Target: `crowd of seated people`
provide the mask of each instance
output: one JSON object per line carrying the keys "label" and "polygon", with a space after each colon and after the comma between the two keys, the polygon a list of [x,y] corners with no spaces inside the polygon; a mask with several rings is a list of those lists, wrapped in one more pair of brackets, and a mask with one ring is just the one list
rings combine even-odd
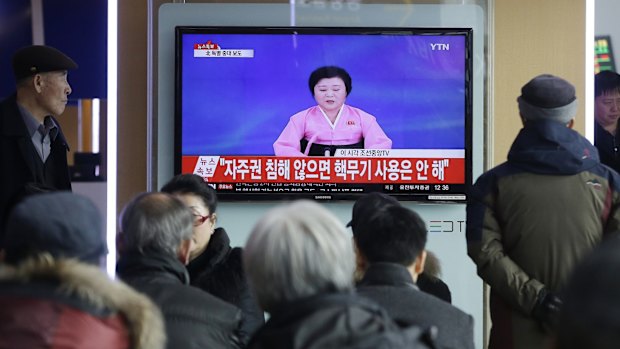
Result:
{"label": "crowd of seated people", "polygon": [[[187,266],[190,262],[197,218],[190,205],[177,196],[161,192],[139,194],[124,207],[119,218],[117,281],[110,280],[100,266],[107,251],[101,218],[92,201],[66,191],[29,196],[14,208],[8,220],[5,248],[0,266],[0,348],[253,348],[474,348],[473,318],[439,297],[421,290],[416,281],[424,270],[427,234],[425,223],[416,212],[376,193],[366,195],[356,202],[352,223],[353,240],[346,232],[345,227],[333,214],[316,202],[302,200],[279,205],[268,211],[254,227],[242,252],[244,287],[251,286],[251,297],[258,307],[269,315],[268,321],[249,334],[243,330],[243,309],[192,284]],[[620,269],[620,239],[611,239],[586,258],[568,284],[557,326],[549,335],[549,349],[593,348],[598,349],[616,348],[619,342],[620,285],[614,276]]]}

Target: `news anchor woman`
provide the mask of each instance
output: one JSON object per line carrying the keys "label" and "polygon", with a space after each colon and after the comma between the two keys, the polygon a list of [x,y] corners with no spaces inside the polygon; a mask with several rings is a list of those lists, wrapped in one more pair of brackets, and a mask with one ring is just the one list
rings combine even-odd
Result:
{"label": "news anchor woman", "polygon": [[342,68],[335,66],[323,66],[313,71],[309,78],[309,87],[318,105],[308,108],[293,115],[280,135],[273,145],[276,156],[333,156],[336,149],[391,149],[392,143],[377,122],[374,116],[360,109],[344,104],[352,88],[352,80],[349,74]]}

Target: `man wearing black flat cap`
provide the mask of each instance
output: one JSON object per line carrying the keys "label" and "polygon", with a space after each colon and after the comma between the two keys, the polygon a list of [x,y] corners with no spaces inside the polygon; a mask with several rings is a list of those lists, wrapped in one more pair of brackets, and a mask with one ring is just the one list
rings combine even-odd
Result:
{"label": "man wearing black flat cap", "polygon": [[22,198],[29,194],[57,190],[71,190],[71,186],[67,162],[68,145],[56,118],[64,112],[71,89],[67,79],[67,71],[77,68],[77,64],[70,58],[58,50],[48,46],[32,45],[20,49],[14,54],[12,62],[17,92],[0,103],[0,250],[3,246],[4,226],[11,208]]}
{"label": "man wearing black flat cap", "polygon": [[468,195],[466,236],[469,255],[477,266],[478,275],[490,286],[490,312],[492,323],[489,348],[527,349],[546,348],[547,334],[556,324],[567,279],[576,264],[606,237],[618,233],[620,226],[620,175],[600,162],[597,150],[593,145],[572,128],[577,110],[577,102],[574,85],[559,77],[546,74],[534,78],[522,87],[521,96],[517,99],[520,116],[524,125],[511,147],[507,161],[481,175]]}

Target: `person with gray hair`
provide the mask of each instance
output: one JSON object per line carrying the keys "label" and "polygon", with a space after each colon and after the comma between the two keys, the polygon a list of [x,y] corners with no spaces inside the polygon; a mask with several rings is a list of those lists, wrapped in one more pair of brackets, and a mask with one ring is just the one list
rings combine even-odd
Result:
{"label": "person with gray hair", "polygon": [[168,348],[238,348],[241,344],[237,335],[240,325],[241,313],[239,309],[197,288],[190,286],[188,273],[185,267],[189,260],[194,217],[189,209],[178,199],[168,194],[160,193],[144,193],[139,195],[126,205],[119,218],[120,231],[117,242],[120,258],[117,264],[117,272],[121,279],[148,296],[159,306],[164,316],[168,341]]}
{"label": "person with gray hair", "polygon": [[194,219],[192,241],[192,248],[190,252],[190,260],[186,267],[190,276],[191,285],[199,288],[219,298],[240,308],[243,314],[243,318],[240,336],[246,341],[255,330],[265,323],[264,315],[250,289],[243,267],[241,247],[232,247],[227,233],[223,227],[217,227],[217,196],[215,190],[202,177],[195,174],[179,174],[166,183],[161,189],[162,192],[168,193],[180,199],[192,212]]}
{"label": "person with gray hair", "polygon": [[534,78],[522,87],[518,102],[519,112],[523,125],[509,152],[507,161],[481,175],[468,193],[466,234],[468,253],[477,266],[478,275],[490,286],[490,312],[492,323],[489,348],[544,348],[549,330],[555,325],[562,302],[561,293],[574,266],[606,236],[618,232],[620,227],[620,175],[599,162],[598,151],[589,141],[572,129],[577,105],[575,87],[564,79],[544,73]]}
{"label": "person with gray hair", "polygon": [[353,275],[355,268],[355,258],[351,240],[346,234],[341,222],[326,209],[314,202],[303,200],[281,205],[266,213],[253,228],[244,251],[244,266],[250,282],[263,309],[271,314],[269,320],[251,339],[248,348],[254,349],[267,348],[273,349],[318,348],[427,348],[420,338],[426,335],[416,326],[402,331],[378,305],[353,294]]}

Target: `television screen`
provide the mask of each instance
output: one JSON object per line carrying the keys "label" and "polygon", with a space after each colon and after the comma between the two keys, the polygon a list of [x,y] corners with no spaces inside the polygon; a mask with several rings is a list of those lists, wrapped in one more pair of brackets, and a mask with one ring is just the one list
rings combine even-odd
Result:
{"label": "television screen", "polygon": [[403,200],[454,202],[464,202],[466,189],[471,183],[471,156],[472,34],[470,29],[400,28],[228,27],[176,27],[175,124],[175,173],[197,173],[212,185],[222,200],[270,200],[299,197],[327,200],[355,199],[361,194],[379,190]]}

